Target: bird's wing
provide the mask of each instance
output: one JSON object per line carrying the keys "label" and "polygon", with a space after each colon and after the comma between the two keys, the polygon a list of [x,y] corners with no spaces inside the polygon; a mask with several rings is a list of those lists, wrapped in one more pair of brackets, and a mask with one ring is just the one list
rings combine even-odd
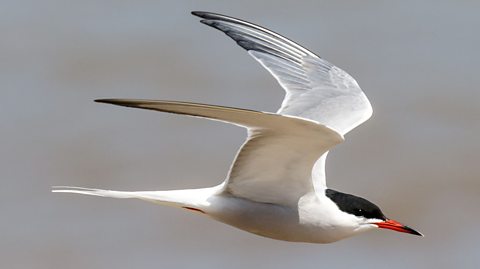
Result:
{"label": "bird's wing", "polygon": [[355,80],[344,71],[319,57],[305,48],[286,38],[274,32],[254,24],[228,16],[206,12],[195,11],[191,13],[202,18],[201,22],[223,32],[235,41],[273,75],[286,92],[283,102],[277,114],[296,116],[316,121],[333,129],[343,135],[368,119],[372,113],[371,105]]}
{"label": "bird's wing", "polygon": [[260,202],[284,204],[296,202],[299,197],[314,190],[311,172],[317,159],[335,145],[343,141],[343,136],[329,128],[316,122],[295,117],[242,109],[184,102],[118,99],[102,99],[98,102],[186,115],[200,117],[229,123],[248,128],[248,138],[239,151],[229,173],[226,190],[236,196]]}

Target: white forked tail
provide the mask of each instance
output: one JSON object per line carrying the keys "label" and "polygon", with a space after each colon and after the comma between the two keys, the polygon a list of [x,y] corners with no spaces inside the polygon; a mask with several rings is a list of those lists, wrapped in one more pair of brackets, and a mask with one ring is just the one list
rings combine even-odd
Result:
{"label": "white forked tail", "polygon": [[52,187],[52,192],[59,193],[71,193],[114,198],[132,198],[139,199],[159,204],[196,210],[204,213],[204,209],[209,206],[208,198],[220,191],[222,186],[220,185],[212,188],[193,189],[181,190],[159,191],[119,191],[99,189],[65,186],[56,186]]}

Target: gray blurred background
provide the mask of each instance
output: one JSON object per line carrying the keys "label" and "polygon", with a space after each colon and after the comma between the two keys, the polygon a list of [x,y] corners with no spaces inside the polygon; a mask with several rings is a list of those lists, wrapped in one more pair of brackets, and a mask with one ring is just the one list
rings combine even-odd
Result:
{"label": "gray blurred background", "polygon": [[[0,268],[368,268],[478,268],[480,261],[479,205],[480,199],[479,158],[480,100],[478,67],[480,58],[480,5],[478,1],[399,1],[389,4],[378,1],[240,1],[233,3],[210,1],[62,1],[0,1],[0,133],[1,137],[0,170],[2,186],[0,190]],[[93,103],[95,98],[116,97],[185,100],[275,112],[283,97],[283,91],[265,70],[223,34],[201,24],[189,12],[193,10],[213,11],[245,19],[272,29],[296,41],[344,69],[355,77],[370,99],[374,108],[373,118],[346,136],[347,141],[331,152],[327,167],[329,187],[363,196],[380,205],[388,216],[412,226],[425,234],[424,238],[386,231],[375,231],[329,245],[290,243],[258,237],[192,213],[134,200],[120,200],[50,193],[51,185],[69,185],[128,190],[157,190],[214,186],[224,178],[235,152],[244,139],[245,131],[239,128],[209,121]]]}

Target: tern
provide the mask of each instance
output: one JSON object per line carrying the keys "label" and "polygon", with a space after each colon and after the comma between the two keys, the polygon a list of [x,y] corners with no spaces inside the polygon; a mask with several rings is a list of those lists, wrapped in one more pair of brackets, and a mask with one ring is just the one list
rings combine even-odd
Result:
{"label": "tern", "polygon": [[73,193],[116,198],[134,198],[193,211],[245,231],[273,239],[295,242],[322,243],[331,243],[363,232],[379,228],[423,236],[419,232],[385,216],[378,206],[363,198],[331,189],[326,187],[325,162],[329,149],[344,141],[344,135],[371,117],[372,109],[369,101],[353,77],[300,45],[270,30],[237,18],[209,12],[195,11],[191,13],[201,18],[200,22],[224,32],[274,76],[285,92],[285,97],[277,113],[263,112],[245,109],[177,101],[118,99],[98,99],[97,102],[185,115],[229,123],[246,128],[248,135],[238,152],[225,180],[219,185],[207,188],[163,191],[120,191],[73,187],[53,187],[53,192]]}

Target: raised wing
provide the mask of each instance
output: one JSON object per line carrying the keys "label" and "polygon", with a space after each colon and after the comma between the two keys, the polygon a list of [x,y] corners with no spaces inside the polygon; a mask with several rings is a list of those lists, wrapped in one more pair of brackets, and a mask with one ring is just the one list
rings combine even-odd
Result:
{"label": "raised wing", "polygon": [[229,173],[225,190],[236,196],[260,202],[283,204],[295,203],[302,196],[306,193],[314,191],[311,172],[317,159],[335,145],[343,141],[343,136],[327,127],[312,121],[294,117],[242,109],[184,102],[116,99],[103,99],[98,102],[186,115],[205,118],[229,123],[248,128],[248,138],[239,151]]}
{"label": "raised wing", "polygon": [[287,92],[281,107],[277,113],[284,115],[292,115],[316,121],[333,129],[343,135],[368,119],[372,113],[372,109],[368,100],[354,79],[344,71],[290,40],[274,32],[251,23],[223,15],[213,13],[196,11],[191,13],[202,18],[201,22],[222,31],[234,40],[269,71]]}

